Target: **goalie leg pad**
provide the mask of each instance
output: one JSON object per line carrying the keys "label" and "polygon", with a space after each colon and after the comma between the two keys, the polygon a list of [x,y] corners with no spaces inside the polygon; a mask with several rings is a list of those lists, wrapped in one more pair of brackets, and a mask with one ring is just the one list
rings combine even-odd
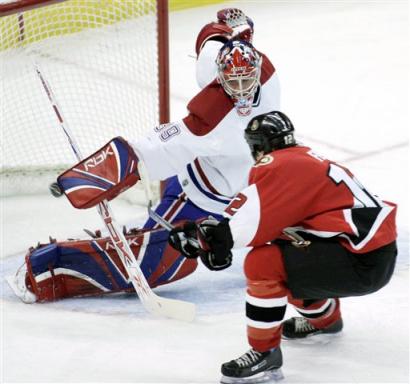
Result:
{"label": "goalie leg pad", "polygon": [[[109,238],[103,238],[92,240],[71,240],[40,245],[35,249],[30,249],[26,257],[27,272],[29,289],[33,291],[39,301],[47,301],[76,296],[96,295],[109,292],[115,292],[128,287],[128,277],[124,268],[121,263]],[[141,241],[141,234],[128,239],[134,254],[138,257]]]}
{"label": "goalie leg pad", "polygon": [[[26,287],[35,294],[37,301],[50,301],[69,297],[90,296],[122,291],[131,292],[135,290],[128,280],[128,276],[110,239],[105,237],[91,240],[70,240],[62,242],[52,242],[48,244],[41,245],[35,249],[30,249],[26,257],[27,272],[26,277]],[[174,251],[167,243],[167,230],[155,230],[126,235],[126,237],[135,256],[139,259],[140,255],[155,251],[162,250],[162,254],[150,258],[151,263],[142,263],[141,268],[149,283],[152,288],[156,286],[180,279],[189,274],[196,268],[196,264],[189,261],[182,260],[178,252]]]}
{"label": "goalie leg pad", "polygon": [[[89,240],[71,240],[40,245],[35,249],[30,249],[26,257],[27,272],[26,277],[26,287],[37,296],[37,301],[49,301],[69,297],[91,295],[99,295],[110,292],[129,291],[135,291],[128,281],[126,272],[111,241],[108,237]],[[143,230],[125,235],[151,288],[181,279],[193,273],[197,267],[197,259],[187,259],[169,245],[168,238],[169,232],[160,228],[153,220],[149,219],[146,223]],[[187,219],[193,220],[211,215],[217,217],[221,216],[200,209],[187,200],[175,176],[168,181],[164,192],[164,196],[155,211],[172,223]]]}

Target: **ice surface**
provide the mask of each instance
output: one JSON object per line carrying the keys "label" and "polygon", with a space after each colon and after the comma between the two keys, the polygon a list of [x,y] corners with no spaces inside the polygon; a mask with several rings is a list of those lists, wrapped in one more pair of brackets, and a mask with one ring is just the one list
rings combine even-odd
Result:
{"label": "ice surface", "polygon": [[[278,71],[282,86],[282,108],[294,121],[299,138],[327,156],[348,166],[369,189],[384,198],[398,203],[399,259],[395,273],[389,285],[373,295],[341,300],[345,329],[340,336],[319,341],[283,342],[285,383],[407,383],[409,379],[409,278],[408,202],[409,190],[408,137],[409,133],[408,96],[408,31],[409,21],[407,1],[342,1],[334,2],[312,1],[266,1],[234,2],[225,5],[240,7],[255,20],[255,45],[270,56]],[[2,373],[4,382],[49,382],[217,383],[220,377],[219,370],[221,363],[239,356],[247,350],[244,310],[244,280],[242,272],[243,253],[235,253],[233,268],[213,273],[202,267],[193,275],[180,282],[155,290],[161,295],[196,302],[198,311],[197,319],[191,325],[149,316],[134,295],[118,295],[110,297],[66,300],[54,303],[26,305],[16,299],[3,279],[23,261],[24,250],[40,241],[45,242],[50,234],[60,239],[80,236],[83,228],[101,228],[97,213],[93,211],[74,211],[66,201],[43,196],[2,199],[1,319]],[[170,21],[171,31],[172,114],[174,119],[184,116],[187,101],[196,92],[193,51],[196,32],[225,4],[172,13]],[[120,221],[142,221],[145,211],[116,200],[114,208]],[[295,313],[289,308],[287,318]]]}

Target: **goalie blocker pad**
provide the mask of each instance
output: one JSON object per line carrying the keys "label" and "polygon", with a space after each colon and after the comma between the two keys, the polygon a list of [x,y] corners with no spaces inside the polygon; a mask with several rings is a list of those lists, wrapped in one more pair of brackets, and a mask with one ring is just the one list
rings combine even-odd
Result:
{"label": "goalie blocker pad", "polygon": [[[86,296],[93,296],[116,292],[136,292],[128,279],[127,273],[109,237],[88,240],[69,240],[61,242],[52,241],[48,244],[42,244],[30,249],[26,257],[26,268],[25,285],[28,290],[35,294],[35,302],[51,301],[64,298]],[[162,229],[158,230],[134,230],[125,236],[128,242],[151,288],[178,280],[192,273],[197,268],[197,261],[187,259],[167,244],[168,231]]]}
{"label": "goalie blocker pad", "polygon": [[138,172],[138,165],[139,159],[130,145],[121,137],[116,137],[109,142],[103,147],[71,168],[59,175],[57,179],[57,183],[72,205],[76,208],[83,209],[92,207],[97,205],[104,200],[111,200],[135,184],[140,180],[140,176]]}

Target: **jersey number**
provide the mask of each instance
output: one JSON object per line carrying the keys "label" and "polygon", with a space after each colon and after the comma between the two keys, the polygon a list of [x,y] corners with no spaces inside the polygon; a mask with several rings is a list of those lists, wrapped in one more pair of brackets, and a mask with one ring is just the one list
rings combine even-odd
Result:
{"label": "jersey number", "polygon": [[354,197],[355,203],[355,208],[372,207],[380,207],[381,203],[378,198],[374,196],[366,190],[358,180],[350,175],[348,173],[345,169],[337,165],[338,164],[331,163],[329,169],[328,176],[338,185],[343,182],[351,192]]}
{"label": "jersey number", "polygon": [[238,193],[234,198],[229,205],[225,210],[228,214],[232,216],[235,215],[239,208],[247,201],[247,197],[243,194],[242,193]]}

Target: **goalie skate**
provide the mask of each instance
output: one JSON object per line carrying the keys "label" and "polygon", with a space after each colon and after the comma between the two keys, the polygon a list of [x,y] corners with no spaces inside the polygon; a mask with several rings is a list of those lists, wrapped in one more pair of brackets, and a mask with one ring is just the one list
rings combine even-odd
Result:
{"label": "goalie skate", "polygon": [[26,281],[27,268],[25,262],[17,271],[15,275],[6,277],[6,280],[10,287],[13,291],[16,296],[22,300],[25,304],[31,304],[37,301],[36,295],[27,288]]}

